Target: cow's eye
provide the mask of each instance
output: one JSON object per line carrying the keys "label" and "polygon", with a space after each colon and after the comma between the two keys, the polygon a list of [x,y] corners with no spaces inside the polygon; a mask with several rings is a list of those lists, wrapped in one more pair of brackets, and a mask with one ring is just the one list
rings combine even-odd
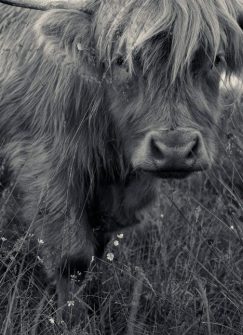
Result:
{"label": "cow's eye", "polygon": [[212,65],[211,66],[212,70],[214,68],[218,68],[222,66],[225,66],[226,63],[224,54],[220,53],[222,54],[217,54]]}

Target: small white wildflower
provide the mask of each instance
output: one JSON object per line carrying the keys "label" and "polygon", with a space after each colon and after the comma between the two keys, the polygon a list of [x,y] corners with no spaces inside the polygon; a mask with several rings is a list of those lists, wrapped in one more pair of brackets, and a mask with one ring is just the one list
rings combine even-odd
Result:
{"label": "small white wildflower", "polygon": [[74,281],[78,278],[77,277],[75,274],[71,274],[73,275],[70,275],[70,279]]}
{"label": "small white wildflower", "polygon": [[232,225],[231,224],[230,229],[234,230],[234,226]]}
{"label": "small white wildflower", "polygon": [[76,302],[72,301],[67,301],[67,306],[70,307],[74,306],[74,303]]}
{"label": "small white wildflower", "polygon": [[117,233],[117,238],[122,239],[124,236],[124,234],[122,233],[118,234]]}
{"label": "small white wildflower", "polygon": [[82,272],[81,271],[77,271],[77,275],[80,276],[82,275]]}
{"label": "small white wildflower", "polygon": [[80,52],[81,50],[82,52],[83,48],[81,43],[77,43],[77,48]]}
{"label": "small white wildflower", "polygon": [[117,240],[115,240],[113,244],[115,245],[113,246],[118,246],[119,245],[119,241]]}
{"label": "small white wildflower", "polygon": [[42,239],[38,239],[38,243],[40,244],[44,244],[44,241]]}
{"label": "small white wildflower", "polygon": [[38,256],[37,255],[37,260],[41,263],[45,262],[42,260],[44,259],[42,259]]}
{"label": "small white wildflower", "polygon": [[51,324],[55,324],[55,322],[54,318],[51,317],[50,319],[49,317],[49,321]]}
{"label": "small white wildflower", "polygon": [[1,237],[2,242],[8,241],[7,240],[7,238],[3,237]]}
{"label": "small white wildflower", "polygon": [[34,237],[34,234],[30,233],[27,235],[31,238]]}
{"label": "small white wildflower", "polygon": [[109,261],[113,261],[114,257],[114,254],[110,252],[108,253],[107,254],[107,258]]}
{"label": "small white wildflower", "polygon": [[95,256],[92,256],[90,264],[91,263],[93,263],[95,259]]}
{"label": "small white wildflower", "polygon": [[164,218],[164,214],[162,213],[161,212],[160,218],[163,219]]}

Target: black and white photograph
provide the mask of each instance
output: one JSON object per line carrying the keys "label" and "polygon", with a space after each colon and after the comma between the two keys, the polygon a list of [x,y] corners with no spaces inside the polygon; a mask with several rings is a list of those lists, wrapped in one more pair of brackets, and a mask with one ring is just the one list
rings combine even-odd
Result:
{"label": "black and white photograph", "polygon": [[0,0],[0,335],[243,335],[243,0]]}

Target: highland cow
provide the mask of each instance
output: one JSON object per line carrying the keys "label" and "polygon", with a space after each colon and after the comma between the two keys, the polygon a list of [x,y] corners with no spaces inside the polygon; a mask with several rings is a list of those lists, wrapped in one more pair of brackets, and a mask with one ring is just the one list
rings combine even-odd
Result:
{"label": "highland cow", "polygon": [[1,47],[0,70],[1,95],[0,106],[0,126],[2,175],[9,176],[1,183],[1,192],[11,184],[11,194],[6,205],[5,223],[15,215],[26,224],[26,229],[43,242],[40,252],[49,278],[56,281],[59,303],[64,304],[75,290],[70,284],[70,275],[79,273],[82,278],[94,255],[101,257],[110,233],[140,222],[140,212],[154,200],[159,178],[183,178],[194,172],[209,169],[217,158],[217,126],[220,119],[220,74],[238,74],[242,67],[243,55],[243,34],[239,23],[242,6],[241,0],[120,0],[52,1],[11,1],[1,1],[0,10],[0,43]]}

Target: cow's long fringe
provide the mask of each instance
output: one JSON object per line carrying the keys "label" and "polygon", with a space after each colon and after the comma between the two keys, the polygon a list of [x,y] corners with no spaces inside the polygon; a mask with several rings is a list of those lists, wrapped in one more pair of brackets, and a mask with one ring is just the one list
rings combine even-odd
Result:
{"label": "cow's long fringe", "polygon": [[[99,49],[101,59],[108,61],[109,65],[120,54],[124,54],[130,70],[132,73],[137,54],[141,53],[146,55],[143,66],[145,72],[153,70],[158,71],[158,67],[153,65],[158,63],[161,56],[160,62],[166,67],[165,72],[172,74],[167,78],[173,81],[179,76],[183,76],[199,47],[204,47],[212,61],[221,47],[230,50],[229,63],[236,71],[242,59],[239,53],[239,44],[242,43],[242,34],[236,20],[243,5],[241,0],[209,0],[205,1],[197,0],[190,1],[184,0],[172,0],[174,1],[163,0],[159,1],[149,0],[142,1],[138,0],[125,0],[117,2],[112,0],[108,0],[101,3],[97,16],[98,25],[97,34],[99,37]],[[168,48],[169,43],[169,51],[166,56],[166,64],[163,58],[163,53],[159,52],[158,47],[163,48],[158,44],[151,48],[151,39],[161,36],[163,37],[164,48]],[[108,19],[103,20],[104,16]]]}

